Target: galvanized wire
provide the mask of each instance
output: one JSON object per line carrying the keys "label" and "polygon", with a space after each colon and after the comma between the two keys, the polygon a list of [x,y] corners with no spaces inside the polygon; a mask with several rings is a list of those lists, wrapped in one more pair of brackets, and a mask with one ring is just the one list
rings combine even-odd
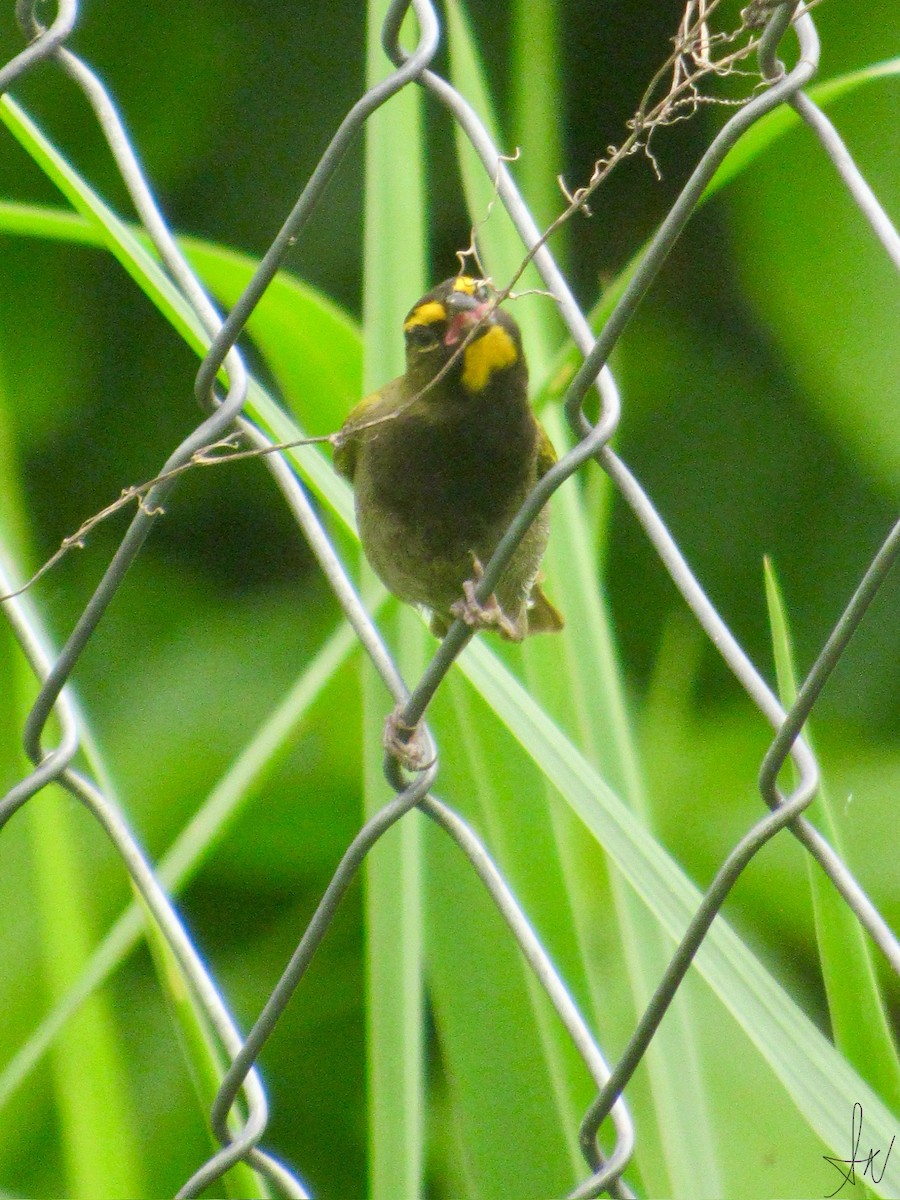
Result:
{"label": "galvanized wire", "polygon": [[[620,399],[606,360],[696,207],[700,196],[725,156],[745,130],[781,103],[790,103],[819,138],[849,192],[895,263],[900,267],[900,239],[832,126],[801,90],[818,68],[818,41],[811,16],[790,2],[773,5],[759,48],[761,70],[770,85],[731,117],[707,149],[598,337],[594,337],[497,149],[465,97],[429,68],[438,43],[439,21],[429,0],[394,0],[384,24],[383,44],[396,69],[386,80],[367,91],[348,113],[241,298],[223,322],[173,241],[107,92],[88,68],[61,45],[75,22],[75,5],[64,0],[49,30],[36,24],[31,3],[19,3],[19,16],[33,43],[0,71],[0,89],[44,60],[54,59],[88,96],[137,211],[174,281],[192,306],[212,341],[197,376],[195,394],[211,412],[166,460],[161,475],[189,461],[194,452],[232,430],[259,450],[272,443],[242,415],[248,379],[234,343],[322,195],[343,154],[372,112],[403,88],[415,82],[442,103],[472,143],[584,358],[565,396],[565,410],[578,443],[538,484],[507,531],[475,591],[485,601],[526,530],[557,486],[594,458],[625,498],[691,610],[741,685],[777,732],[760,775],[760,790],[771,811],[733,848],[707,891],[619,1063],[611,1073],[592,1035],[486,849],[460,817],[430,793],[441,768],[437,748],[423,728],[429,766],[409,780],[391,757],[385,771],[397,794],[353,839],[279,982],[247,1038],[242,1038],[115,805],[92,782],[69,767],[79,745],[77,715],[65,691],[76,663],[176,481],[168,480],[151,489],[61,652],[53,659],[38,636],[38,618],[24,597],[4,602],[4,611],[43,686],[25,727],[23,742],[36,768],[0,801],[0,827],[49,781],[58,780],[86,805],[106,832],[153,913],[231,1061],[212,1112],[212,1126],[223,1147],[192,1176],[178,1195],[195,1196],[238,1160],[246,1160],[290,1196],[308,1194],[295,1176],[257,1148],[268,1118],[255,1062],[321,942],[352,879],[374,843],[412,808],[419,808],[453,839],[493,899],[529,965],[553,1004],[600,1093],[581,1126],[582,1147],[593,1174],[571,1195],[632,1194],[620,1178],[633,1151],[634,1131],[621,1095],[731,887],[758,849],[783,828],[789,828],[822,867],[895,970],[900,974],[900,944],[828,842],[799,816],[818,789],[818,766],[799,734],[816,698],[900,548],[900,525],[892,531],[817,660],[790,713],[786,714],[706,596],[642,487],[607,444],[619,421]],[[358,637],[399,705],[400,720],[413,727],[421,721],[437,688],[473,631],[456,620],[413,691],[408,689],[344,571],[302,488],[286,461],[274,455],[264,459]],[[796,30],[801,54],[790,72],[783,69],[775,54],[789,27]],[[398,32],[410,6],[418,19],[419,41],[412,53],[399,47]],[[787,797],[775,788],[778,770],[790,754],[800,781]],[[599,1126],[612,1113],[615,1145],[604,1159],[596,1143]],[[42,745],[49,713],[58,714],[63,736],[53,750]],[[592,423],[584,413],[584,396],[596,384],[600,398],[600,418]],[[232,1105],[242,1089],[249,1109],[246,1120],[236,1125]],[[230,383],[225,397],[215,395],[215,381],[222,366]],[[16,582],[0,562],[0,590],[10,592]]]}
{"label": "galvanized wire", "polygon": [[[633,1075],[706,934],[734,884],[757,852],[772,836],[793,821],[813,797],[800,785],[789,798],[782,799],[775,782],[813,707],[829,677],[900,552],[900,520],[880,548],[807,676],[791,709],[785,717],[763,761],[759,783],[761,794],[774,811],[739,842],[717,873],[615,1069],[584,1119],[581,1138],[587,1156],[591,1153],[597,1129]],[[883,938],[874,938],[899,974],[895,938],[864,893],[840,890],[866,928],[884,926]],[[605,1182],[604,1173],[600,1171],[571,1194],[570,1200],[581,1200],[602,1194]]]}
{"label": "galvanized wire", "polygon": [[[92,781],[65,764],[65,757],[50,751],[42,766],[49,764],[53,767],[52,781],[58,783],[83,804],[106,833],[195,994],[225,1050],[232,1056],[240,1050],[240,1035],[217,988],[119,810]],[[304,1199],[308,1194],[302,1185],[270,1156],[254,1149],[252,1143],[262,1135],[268,1121],[266,1097],[256,1070],[246,1073],[244,1091],[248,1107],[248,1118],[242,1134],[247,1143],[247,1161],[279,1185],[284,1194]],[[27,597],[19,596],[4,602],[4,612],[32,670],[40,680],[47,677],[52,659],[37,616]],[[62,690],[54,707],[63,730],[63,744],[72,757],[78,746],[78,715],[73,701]],[[5,593],[14,590],[15,578],[0,555],[0,585]]]}
{"label": "galvanized wire", "polygon": [[28,32],[32,39],[28,46],[0,69],[0,93],[4,92],[18,79],[51,54],[70,34],[77,18],[77,0],[59,0],[56,18],[48,28],[38,28],[33,18],[33,0],[17,0],[16,15],[19,22]]}

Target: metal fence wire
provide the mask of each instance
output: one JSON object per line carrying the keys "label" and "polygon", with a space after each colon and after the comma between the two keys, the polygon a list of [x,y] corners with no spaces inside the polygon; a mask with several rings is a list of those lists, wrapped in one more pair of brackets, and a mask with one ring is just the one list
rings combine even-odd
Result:
{"label": "metal fence wire", "polygon": [[[42,686],[24,728],[24,745],[34,769],[0,801],[0,827],[49,783],[57,782],[87,807],[108,836],[230,1060],[210,1120],[221,1148],[196,1170],[177,1195],[196,1196],[242,1159],[288,1196],[308,1195],[300,1179],[262,1148],[268,1122],[265,1091],[255,1065],[367,854],[384,833],[417,807],[453,840],[488,892],[583,1061],[598,1093],[579,1131],[586,1175],[571,1197],[632,1195],[627,1180],[635,1130],[623,1095],[731,888],[761,847],[786,830],[818,863],[896,974],[900,975],[900,943],[833,848],[803,815],[818,789],[817,763],[799,732],[900,549],[900,522],[891,529],[806,678],[793,707],[785,712],[703,591],[650,499],[609,443],[619,421],[620,400],[607,359],[692,214],[715,171],[743,133],[774,108],[789,104],[805,122],[893,263],[900,269],[900,239],[830,122],[802,90],[816,74],[820,49],[812,14],[794,2],[761,4],[754,15],[761,31],[756,52],[765,85],[731,115],[709,146],[666,217],[598,337],[594,336],[499,151],[466,98],[430,68],[441,36],[439,18],[429,0],[393,0],[383,26],[383,45],[395,68],[387,79],[368,90],[348,112],[239,301],[222,321],[168,230],[118,114],[96,75],[64,45],[76,21],[75,0],[59,0],[53,24],[41,26],[31,0],[19,0],[16,12],[29,44],[0,70],[0,90],[46,61],[54,63],[86,94],[139,216],[174,284],[208,333],[209,348],[197,375],[195,392],[208,414],[165,462],[58,656],[49,656],[27,594],[8,595],[2,610]],[[591,460],[610,477],[710,641],[775,732],[760,771],[759,788],[768,811],[728,854],[702,899],[625,1050],[612,1068],[487,850],[471,828],[433,793],[444,753],[427,732],[430,764],[410,775],[389,755],[384,767],[396,796],[362,827],[347,849],[292,958],[249,1034],[242,1035],[159,881],[119,812],[96,782],[71,765],[79,747],[79,719],[65,689],[92,634],[158,518],[183,469],[235,431],[244,447],[265,451],[273,441],[242,414],[250,381],[235,342],[310,215],[345,151],[373,113],[407,87],[421,87],[445,108],[473,147],[583,357],[565,395],[565,412],[577,442],[535,487],[486,567],[476,594],[484,602],[533,519],[561,483]],[[344,571],[286,456],[273,452],[262,457],[358,638],[395,699],[405,726],[423,723],[431,700],[473,632],[457,619],[414,688],[408,689]],[[418,20],[418,42],[411,51],[401,48],[398,33],[410,7]],[[796,785],[788,792],[776,782],[787,759],[794,760]],[[0,593],[11,594],[20,582],[0,563]],[[591,420],[584,407],[592,388],[599,396],[599,417]],[[50,745],[46,728],[52,715],[58,719],[60,738]],[[599,1130],[609,1116],[608,1135],[601,1150]],[[227,389],[219,396],[214,382],[227,376]],[[776,56],[793,59],[790,70]]]}

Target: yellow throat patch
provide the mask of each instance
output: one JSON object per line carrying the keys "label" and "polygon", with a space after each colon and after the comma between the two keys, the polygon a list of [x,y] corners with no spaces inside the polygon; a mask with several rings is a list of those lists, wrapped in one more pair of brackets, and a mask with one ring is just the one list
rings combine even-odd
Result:
{"label": "yellow throat patch", "polygon": [[474,393],[482,391],[486,386],[492,374],[515,363],[518,356],[514,341],[501,325],[493,325],[465,349],[462,382],[467,391]]}

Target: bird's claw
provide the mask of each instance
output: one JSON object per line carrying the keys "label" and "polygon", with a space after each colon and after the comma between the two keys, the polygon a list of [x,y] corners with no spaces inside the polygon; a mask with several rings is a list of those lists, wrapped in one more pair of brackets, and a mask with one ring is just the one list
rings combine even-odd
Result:
{"label": "bird's claw", "polygon": [[385,721],[382,743],[385,750],[392,757],[408,772],[420,772],[433,765],[434,760],[428,741],[421,724],[411,726],[402,719],[403,705],[398,705]]}
{"label": "bird's claw", "polygon": [[465,580],[463,584],[464,597],[452,603],[449,610],[452,615],[471,627],[478,629],[495,629],[507,640],[517,642],[522,640],[524,635],[518,624],[509,618],[500,605],[495,594],[491,594],[486,601],[480,602],[476,595],[477,587],[483,577],[483,568],[478,558],[473,555],[474,574],[472,579]]}

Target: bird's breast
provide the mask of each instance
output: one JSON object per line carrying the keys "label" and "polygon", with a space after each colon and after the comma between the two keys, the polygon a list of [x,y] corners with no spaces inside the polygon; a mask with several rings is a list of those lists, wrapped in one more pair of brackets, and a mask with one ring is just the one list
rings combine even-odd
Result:
{"label": "bird's breast", "polygon": [[517,507],[534,480],[537,443],[537,426],[528,408],[497,403],[440,416],[407,414],[402,420],[385,424],[367,444],[365,457],[367,481],[379,508],[401,522],[427,522],[437,544],[446,538],[471,537],[483,523],[500,520],[512,505]]}

